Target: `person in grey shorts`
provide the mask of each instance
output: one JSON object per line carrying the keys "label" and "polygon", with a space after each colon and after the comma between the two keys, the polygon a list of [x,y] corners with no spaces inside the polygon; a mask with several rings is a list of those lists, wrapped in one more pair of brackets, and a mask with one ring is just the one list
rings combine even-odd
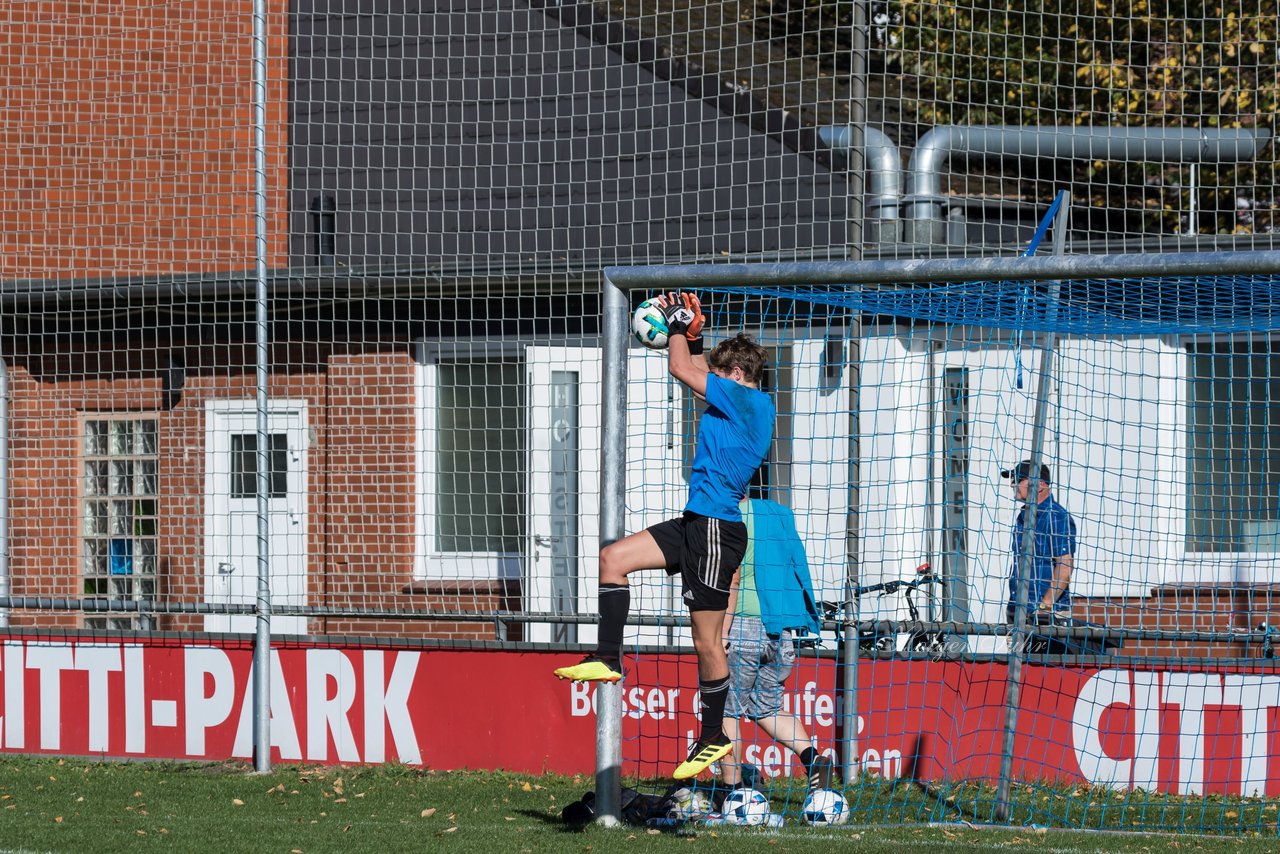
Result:
{"label": "person in grey shorts", "polygon": [[740,720],[749,719],[768,736],[797,754],[806,770],[810,788],[830,788],[833,761],[817,752],[812,737],[799,719],[783,710],[783,695],[796,658],[794,637],[818,631],[820,623],[804,550],[790,509],[764,498],[742,501],[743,520],[748,529],[748,546],[735,580],[726,626],[725,640],[730,676],[724,726],[725,732],[736,744],[734,751],[719,762],[725,787],[734,788],[744,785],[741,766],[743,756]]}

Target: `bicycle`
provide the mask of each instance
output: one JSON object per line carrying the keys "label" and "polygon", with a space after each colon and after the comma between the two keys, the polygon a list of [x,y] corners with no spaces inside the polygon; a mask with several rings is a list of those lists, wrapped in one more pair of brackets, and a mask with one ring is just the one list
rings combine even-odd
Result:
{"label": "bicycle", "polygon": [[[859,648],[866,652],[889,653],[901,651],[909,653],[924,652],[949,654],[963,648],[963,639],[950,637],[945,631],[925,629],[921,627],[912,628],[901,638],[901,633],[881,634],[879,622],[859,627]],[[936,598],[932,585],[939,585],[945,598],[946,580],[932,572],[931,564],[925,562],[916,568],[917,578],[911,581],[895,580],[860,587],[853,591],[854,598],[860,602],[864,595],[878,593],[880,597],[901,593],[912,623],[922,622],[919,609],[914,595],[923,588],[928,599],[927,611],[930,622],[934,618]],[[836,621],[836,641],[840,641],[844,622],[840,618],[845,607],[844,602],[820,602],[825,620]]]}

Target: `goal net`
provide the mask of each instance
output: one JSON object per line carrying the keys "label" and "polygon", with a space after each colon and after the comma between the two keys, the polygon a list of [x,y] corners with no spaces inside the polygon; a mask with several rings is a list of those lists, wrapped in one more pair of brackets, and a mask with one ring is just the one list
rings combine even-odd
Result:
{"label": "goal net", "polygon": [[[803,274],[778,264],[776,284],[726,288],[722,271],[700,292],[711,309],[709,345],[742,331],[754,336],[770,353],[765,383],[778,409],[774,444],[749,493],[788,507],[804,549],[821,632],[766,640],[730,661],[742,736],[734,757],[701,781],[713,811],[739,763],[784,821],[802,822],[809,780],[796,750],[810,745],[833,759],[852,822],[995,820],[1088,828],[1232,830],[1265,828],[1280,786],[1270,747],[1280,684],[1271,667],[1272,580],[1280,562],[1280,362],[1278,297],[1274,277],[1244,275],[960,281],[846,286],[791,284]],[[623,703],[623,769],[642,777],[664,777],[698,736],[697,674],[677,577],[634,574]],[[627,350],[626,534],[681,513],[702,402],[667,374],[665,351]],[[780,546],[763,539],[752,542],[755,556]],[[697,289],[698,268],[685,268],[687,289]]]}

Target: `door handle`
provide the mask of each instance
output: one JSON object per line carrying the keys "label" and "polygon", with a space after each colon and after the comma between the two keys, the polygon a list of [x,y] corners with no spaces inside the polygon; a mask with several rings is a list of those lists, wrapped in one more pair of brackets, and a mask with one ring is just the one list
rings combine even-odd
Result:
{"label": "door handle", "polygon": [[221,575],[227,575],[233,573],[236,568],[234,564],[227,562],[219,562],[217,565],[217,572]]}
{"label": "door handle", "polygon": [[534,534],[534,542],[536,546],[550,546],[555,542],[557,538],[549,536],[545,536],[540,534]]}

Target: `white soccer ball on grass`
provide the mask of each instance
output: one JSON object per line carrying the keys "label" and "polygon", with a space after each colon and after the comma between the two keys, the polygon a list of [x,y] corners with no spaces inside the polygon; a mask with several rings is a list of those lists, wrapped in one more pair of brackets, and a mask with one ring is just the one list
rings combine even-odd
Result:
{"label": "white soccer ball on grass", "polygon": [[802,806],[801,817],[806,824],[813,826],[827,826],[845,824],[849,819],[849,805],[842,794],[831,789],[816,789],[808,793]]}
{"label": "white soccer ball on grass", "polygon": [[747,826],[757,826],[765,823],[770,813],[770,804],[767,797],[755,789],[741,788],[735,790],[726,796],[721,809],[721,813],[726,823]]}

